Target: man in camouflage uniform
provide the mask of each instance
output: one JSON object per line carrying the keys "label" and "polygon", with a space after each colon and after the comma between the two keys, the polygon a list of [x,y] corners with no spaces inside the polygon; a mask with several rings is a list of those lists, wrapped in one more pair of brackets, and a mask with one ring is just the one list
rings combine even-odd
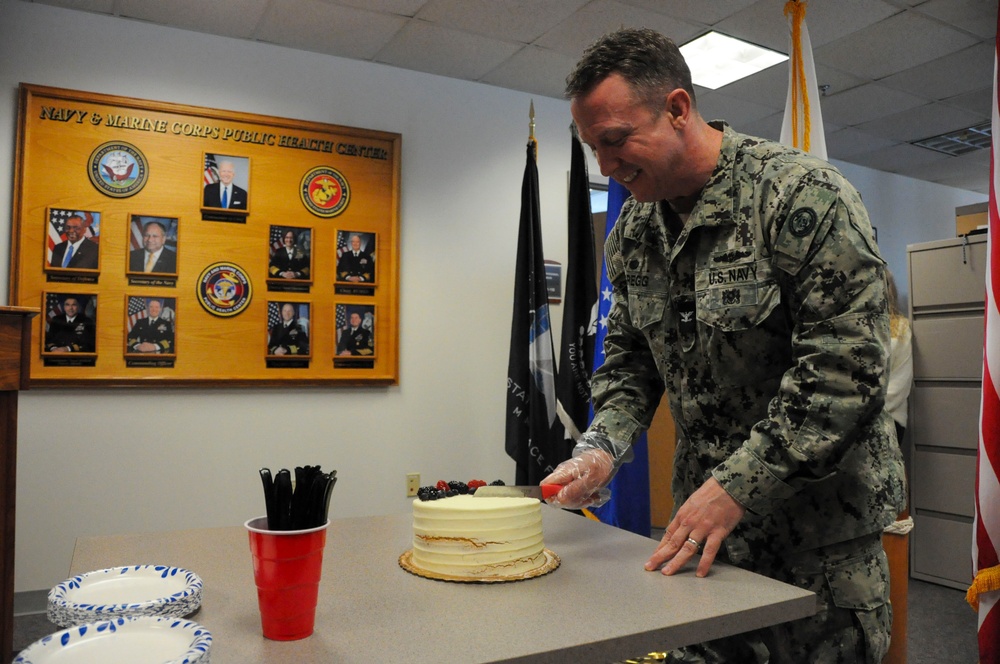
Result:
{"label": "man in camouflage uniform", "polygon": [[580,136],[595,151],[602,173],[624,184],[632,193],[606,243],[606,263],[614,291],[605,344],[606,361],[593,377],[594,420],[575,448],[573,457],[543,481],[566,484],[552,502],[568,508],[586,505],[631,455],[630,445],[649,424],[665,389],[678,432],[672,484],[676,513],[645,569],[672,575],[700,552],[696,575],[707,576],[715,557],[818,593],[816,616],[670,653],[673,662],[880,662],[888,647],[891,620],[887,561],[880,542],[881,531],[904,506],[903,468],[891,418],[884,410],[889,332],[884,267],[860,196],[832,165],[778,144],[739,134],[724,123],[706,123],[696,111],[689,70],[673,42],[650,30],[621,30],[593,44],[568,79],[567,94]]}

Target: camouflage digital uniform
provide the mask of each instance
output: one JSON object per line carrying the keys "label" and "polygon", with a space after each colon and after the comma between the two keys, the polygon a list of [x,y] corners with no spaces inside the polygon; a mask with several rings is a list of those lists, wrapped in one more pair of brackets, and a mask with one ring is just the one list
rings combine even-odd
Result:
{"label": "camouflage digital uniform", "polygon": [[[905,504],[904,471],[891,417],[883,409],[887,377],[889,331],[884,266],[860,195],[832,165],[781,145],[737,133],[723,123],[711,123],[725,133],[716,167],[685,222],[666,202],[639,204],[629,197],[606,244],[607,270],[615,288],[605,344],[606,360],[593,377],[594,420],[591,429],[629,444],[648,426],[665,389],[678,434],[672,483],[675,510],[712,475],[748,512],[725,541],[719,558],[819,593],[818,616],[754,633],[722,647],[722,655],[675,653],[676,661],[769,661],[773,662],[882,661],[889,637],[888,567],[879,539],[883,527],[894,521]],[[725,654],[729,648],[750,648],[756,654]]]}

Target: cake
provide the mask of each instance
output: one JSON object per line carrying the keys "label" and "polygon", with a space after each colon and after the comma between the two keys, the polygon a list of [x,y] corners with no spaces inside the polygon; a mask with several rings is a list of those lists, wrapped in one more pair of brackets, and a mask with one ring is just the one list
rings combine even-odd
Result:
{"label": "cake", "polygon": [[409,562],[417,573],[425,572],[447,578],[474,580],[504,578],[516,579],[531,576],[552,562],[544,549],[540,501],[534,498],[514,497],[475,497],[471,495],[456,495],[436,500],[414,500],[413,505],[413,548]]}

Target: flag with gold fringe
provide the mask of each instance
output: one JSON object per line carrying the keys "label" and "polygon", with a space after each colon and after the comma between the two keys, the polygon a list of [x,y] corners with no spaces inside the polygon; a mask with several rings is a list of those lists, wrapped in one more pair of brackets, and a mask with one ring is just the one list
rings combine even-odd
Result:
{"label": "flag with gold fringe", "polygon": [[1000,294],[1000,217],[997,194],[1000,183],[1000,153],[996,142],[1000,126],[998,107],[1000,92],[1000,30],[995,42],[992,108],[992,137],[988,223],[986,279],[984,353],[979,444],[978,450],[972,556],[974,580],[967,595],[968,602],[978,611],[979,664],[1000,664],[1000,562],[997,549],[1000,544],[1000,429],[1000,312],[997,307]]}
{"label": "flag with gold fringe", "polygon": [[796,0],[789,0],[784,7],[784,14],[788,18],[790,30],[789,77],[789,88],[780,136],[780,143],[800,149],[822,159],[827,159],[827,155],[817,81],[810,38],[805,20],[807,3]]}

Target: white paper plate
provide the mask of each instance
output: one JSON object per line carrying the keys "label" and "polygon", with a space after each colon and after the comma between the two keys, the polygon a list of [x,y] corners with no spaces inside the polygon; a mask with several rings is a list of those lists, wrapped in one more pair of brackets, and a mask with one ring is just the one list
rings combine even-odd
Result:
{"label": "white paper plate", "polygon": [[138,617],[122,617],[72,627],[47,636],[29,646],[14,660],[15,664],[209,664],[212,639],[210,632],[197,623],[175,618],[142,616]]}
{"label": "white paper plate", "polygon": [[183,617],[191,614],[201,606],[203,583],[197,574],[181,568],[157,565],[138,565],[93,571],[68,579],[54,587],[48,594],[48,619],[63,628],[121,616],[162,616]]}

